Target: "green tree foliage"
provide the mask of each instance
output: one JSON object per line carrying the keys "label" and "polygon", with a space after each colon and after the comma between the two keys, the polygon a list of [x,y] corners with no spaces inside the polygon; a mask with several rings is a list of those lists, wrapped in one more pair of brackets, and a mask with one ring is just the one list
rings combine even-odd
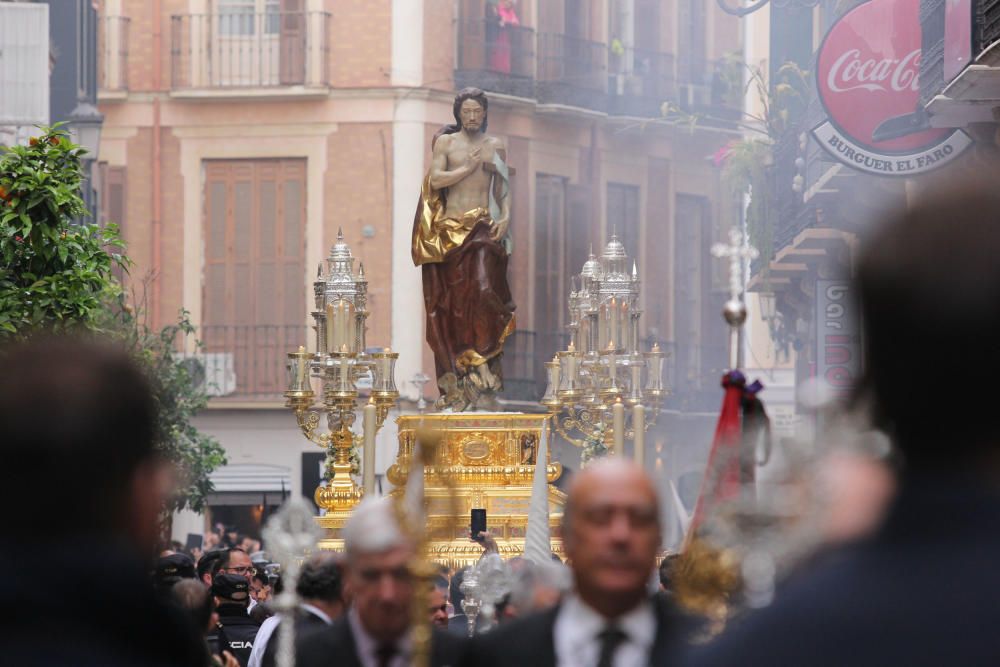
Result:
{"label": "green tree foliage", "polygon": [[69,333],[99,335],[120,341],[146,370],[153,382],[159,418],[156,448],[178,468],[180,483],[166,510],[202,510],[211,487],[209,473],[225,461],[224,451],[216,440],[199,432],[192,423],[193,417],[207,405],[208,397],[192,366],[175,353],[195,334],[186,311],[180,314],[179,321],[158,331],[150,330],[141,314],[137,315],[128,304],[115,271],[127,271],[131,264],[115,224],[75,223],[89,214],[80,196],[82,148],[72,143],[57,124],[31,140],[28,145],[2,149],[0,164],[0,342],[25,339],[40,333]]}
{"label": "green tree foliage", "polygon": [[188,311],[182,310],[176,323],[170,324],[157,331],[151,330],[146,323],[143,309],[134,311],[122,301],[117,309],[117,331],[123,342],[154,379],[154,387],[159,416],[157,444],[159,452],[175,465],[178,475],[175,492],[168,502],[168,508],[172,511],[188,508],[200,513],[205,508],[207,496],[213,489],[209,476],[213,470],[226,463],[225,451],[215,439],[202,433],[193,425],[192,419],[208,405],[208,396],[204,389],[204,370],[194,358],[181,358],[176,351],[187,345],[200,349]]}
{"label": "green tree foliage", "polygon": [[99,330],[104,314],[106,298],[119,287],[113,273],[116,267],[127,268],[129,261],[121,254],[123,244],[115,225],[71,224],[86,213],[79,191],[81,182],[80,157],[85,151],[71,142],[56,126],[30,140],[30,145],[7,148],[0,158],[0,254],[3,260],[0,270],[0,336],[25,337],[36,331]]}

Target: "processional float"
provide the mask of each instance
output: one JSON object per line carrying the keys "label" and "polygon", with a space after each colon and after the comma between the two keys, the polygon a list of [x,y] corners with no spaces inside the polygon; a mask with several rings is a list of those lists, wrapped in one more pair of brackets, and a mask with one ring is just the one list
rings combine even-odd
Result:
{"label": "processional float", "polygon": [[[429,343],[435,356],[435,376],[441,395],[437,407],[450,406],[451,412],[404,414],[397,418],[399,444],[395,461],[386,472],[404,529],[419,546],[420,558],[412,565],[414,576],[430,581],[433,560],[459,566],[478,561],[483,549],[468,539],[469,509],[486,508],[500,555],[508,558],[524,551],[532,497],[544,504],[551,551],[562,553],[559,524],[564,495],[551,484],[561,475],[561,465],[551,460],[549,447],[539,448],[549,421],[573,445],[595,444],[608,453],[623,454],[628,439],[640,464],[644,455],[643,433],[654,424],[667,391],[662,381],[664,354],[656,345],[646,352],[639,348],[639,273],[617,238],[612,238],[599,259],[591,255],[569,297],[571,345],[546,366],[549,382],[539,413],[475,411],[497,405],[496,394],[503,388],[500,360],[504,343],[515,327],[506,273],[510,242],[506,233],[510,210],[509,169],[502,141],[485,133],[488,102],[481,90],[465,88],[454,100],[455,125],[443,127],[431,143],[435,158],[423,186],[414,223],[412,257],[422,271]],[[399,398],[393,374],[398,354],[389,349],[367,348],[367,279],[340,232],[324,266],[320,266],[314,288],[315,352],[302,348],[288,355],[288,386],[285,396],[304,437],[327,450],[326,482],[316,490],[318,536],[308,535],[323,549],[342,549],[341,529],[362,495],[374,493],[375,437]],[[424,587],[418,587],[414,619],[423,619],[414,630],[416,664],[426,661],[429,638]],[[301,553],[301,544],[276,528],[270,533],[290,559]],[[470,612],[477,611],[485,582],[469,581]],[[363,431],[355,433],[356,413],[366,385],[371,387],[362,409]],[[301,506],[282,518],[292,524],[303,512]],[[364,480],[360,488],[353,479],[359,472]]]}

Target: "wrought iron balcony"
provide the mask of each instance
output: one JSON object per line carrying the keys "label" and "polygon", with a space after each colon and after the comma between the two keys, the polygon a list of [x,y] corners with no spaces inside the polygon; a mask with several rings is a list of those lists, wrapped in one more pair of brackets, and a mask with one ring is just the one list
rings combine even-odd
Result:
{"label": "wrought iron balcony", "polygon": [[454,76],[456,88],[474,86],[488,91],[528,98],[534,97],[535,55],[535,30],[521,26],[501,26],[485,20],[466,20],[459,23],[457,38],[457,58]]}
{"label": "wrought iron balcony", "polygon": [[644,117],[657,117],[661,115],[661,107],[664,102],[676,100],[677,91],[676,86],[674,57],[670,54],[634,48],[616,49],[610,47],[608,55],[609,74],[608,79],[609,106],[608,110],[610,114]]}
{"label": "wrought iron balcony", "polygon": [[287,387],[286,364],[288,351],[307,344],[307,327],[303,325],[207,325],[199,328],[196,335],[204,346],[195,353],[182,355],[190,360],[190,369],[197,383],[202,385],[214,403],[241,402],[284,402],[283,393]]}
{"label": "wrought iron balcony", "polygon": [[328,30],[329,14],[325,12],[288,12],[272,11],[261,13],[230,11],[207,14],[176,15],[171,17],[171,66],[172,86],[173,90],[196,89],[267,88],[282,87],[320,88],[328,86]]}
{"label": "wrought iron balcony", "polygon": [[538,37],[537,89],[537,98],[540,103],[580,107],[600,111],[607,110],[608,53],[607,44],[566,36],[561,34],[540,33]]}
{"label": "wrought iron balcony", "polygon": [[123,92],[128,90],[127,65],[130,18],[122,16],[104,16],[99,19],[98,28],[98,65],[97,69],[98,81],[98,89],[103,92]]}
{"label": "wrought iron balcony", "polygon": [[693,62],[689,60],[680,62],[678,69],[678,106],[685,111],[700,115],[704,124],[730,126],[741,117],[742,91],[742,64],[736,61],[725,59],[711,61]]}

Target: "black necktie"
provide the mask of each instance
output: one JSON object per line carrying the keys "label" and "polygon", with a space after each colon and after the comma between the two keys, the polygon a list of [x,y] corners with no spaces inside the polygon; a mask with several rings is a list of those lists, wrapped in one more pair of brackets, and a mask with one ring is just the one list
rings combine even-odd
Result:
{"label": "black necktie", "polygon": [[600,652],[597,667],[613,667],[613,659],[616,649],[629,637],[620,629],[610,625],[597,635],[600,642]]}
{"label": "black necktie", "polygon": [[395,656],[397,652],[395,645],[392,643],[385,643],[379,645],[376,649],[375,654],[378,666],[379,667],[389,667],[391,661]]}

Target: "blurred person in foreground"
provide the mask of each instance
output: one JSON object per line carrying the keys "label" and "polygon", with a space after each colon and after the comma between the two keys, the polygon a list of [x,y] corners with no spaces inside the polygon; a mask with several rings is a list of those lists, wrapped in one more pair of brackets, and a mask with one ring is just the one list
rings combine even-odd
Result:
{"label": "blurred person in foreground", "polygon": [[1000,369],[1000,192],[995,185],[974,184],[929,195],[876,230],[862,250],[855,281],[864,326],[865,374],[858,393],[871,402],[875,424],[891,436],[901,462],[897,493],[875,532],[826,554],[814,569],[789,581],[768,608],[751,613],[711,644],[691,656],[690,665],[999,665],[1000,645],[995,632],[1000,616],[1000,567],[1000,431],[996,417],[996,385]]}
{"label": "blurred person in foreground", "polygon": [[[296,584],[296,592],[299,598],[299,606],[294,615],[295,636],[302,636],[312,630],[328,627],[343,615],[345,607],[341,558],[339,554],[323,552],[310,557],[303,565]],[[247,667],[275,666],[280,631],[278,627],[283,615],[275,615],[262,623]]]}
{"label": "blurred person in foreground", "polygon": [[[199,629],[206,638],[206,650],[208,652],[207,635],[215,629],[218,618],[215,609],[214,599],[209,590],[196,579],[192,578],[179,582],[170,590],[170,594],[175,604],[185,611],[190,617],[194,626]],[[213,666],[230,667],[239,667],[239,661],[227,650],[219,651],[216,645],[208,663]]]}
{"label": "blurred person in foreground", "polygon": [[198,633],[182,612],[157,599],[149,576],[158,542],[159,520],[170,485],[170,469],[155,455],[156,410],[149,381],[123,350],[83,339],[51,338],[7,347],[0,352],[0,470],[0,498],[6,509],[0,547],[0,600],[6,601],[0,612],[0,662],[10,666],[60,665],[113,667],[203,664],[204,652]]}
{"label": "blurred person in foreground", "polygon": [[260,624],[246,613],[249,602],[249,584],[243,575],[220,572],[213,581],[211,592],[216,599],[218,617],[215,630],[208,637],[210,647],[218,646],[231,652],[237,659],[242,667],[247,667]]}
{"label": "blurred person in foreground", "polygon": [[[400,530],[390,499],[365,498],[355,509],[341,532],[345,542],[345,581],[352,595],[352,604],[346,615],[329,627],[304,636],[296,642],[297,667],[318,667],[330,665],[361,665],[365,667],[402,667],[410,665],[413,647],[411,632],[412,609],[415,583],[410,572],[411,561],[414,557],[414,547]],[[464,647],[463,641],[433,627],[430,664],[434,666],[457,665]]]}
{"label": "blurred person in foreground", "polygon": [[563,541],[575,584],[575,589],[553,609],[519,618],[475,638],[468,665],[499,666],[618,667],[657,664],[666,659],[672,634],[680,630],[674,614],[666,602],[652,598],[648,587],[661,541],[658,498],[650,478],[634,464],[616,457],[597,462],[575,475],[569,488],[563,516]]}

